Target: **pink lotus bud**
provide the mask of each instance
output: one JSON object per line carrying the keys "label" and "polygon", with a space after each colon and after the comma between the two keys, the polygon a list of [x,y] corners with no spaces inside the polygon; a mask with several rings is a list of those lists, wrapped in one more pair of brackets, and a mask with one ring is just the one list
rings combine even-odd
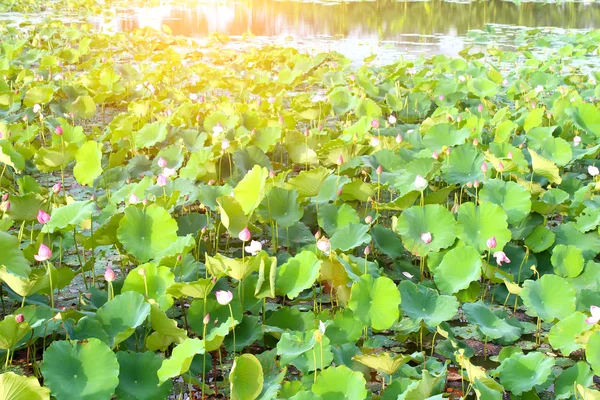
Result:
{"label": "pink lotus bud", "polygon": [[138,271],[138,273],[139,275],[144,277],[145,275],[146,277],[146,272],[145,268],[140,268]]}
{"label": "pink lotus bud", "polygon": [[436,159],[436,161],[439,157],[439,155],[437,151],[434,151],[432,154],[432,158]]}
{"label": "pink lotus bud", "polygon": [[600,320],[600,307],[591,304],[590,309],[591,316],[589,317],[585,320],[587,324],[592,325],[593,325],[597,324]]}
{"label": "pink lotus bud", "polygon": [[582,139],[581,137],[577,135],[573,139],[573,145],[576,147],[581,143]]}
{"label": "pink lotus bud", "polygon": [[181,262],[182,258],[181,254],[179,254],[176,259],[178,261],[176,262]]}
{"label": "pink lotus bud", "polygon": [[423,191],[428,185],[428,183],[426,179],[419,175],[415,176],[414,185],[418,190]]}
{"label": "pink lotus bud", "polygon": [[474,138],[473,141],[473,146],[477,147],[479,143],[478,139],[476,138]]}
{"label": "pink lotus bud", "polygon": [[512,150],[511,152],[510,150],[507,154],[507,158],[511,160],[512,160],[513,156]]}
{"label": "pink lotus bud", "polygon": [[457,118],[457,122],[461,123],[460,122],[462,121],[462,117],[460,114]]}
{"label": "pink lotus bud", "polygon": [[483,104],[479,104],[477,108],[477,111],[480,113],[484,112],[483,111]]}
{"label": "pink lotus bud", "polygon": [[482,162],[481,167],[481,171],[485,174],[488,170],[488,166],[486,162]]}
{"label": "pink lotus bud", "polygon": [[2,201],[7,201],[9,198],[9,193],[4,193],[1,198]]}
{"label": "pink lotus bud", "polygon": [[589,167],[588,165],[588,173],[593,177],[598,176],[596,175],[600,174],[600,169],[599,171],[598,167],[590,165]]}
{"label": "pink lotus bud", "polygon": [[4,213],[9,212],[11,207],[11,205],[10,201],[7,201],[0,203],[0,211]]}
{"label": "pink lotus bud", "polygon": [[382,167],[383,166],[379,165],[376,170],[377,175],[380,175],[383,171]]}
{"label": "pink lotus bud", "polygon": [[343,194],[343,189],[341,188],[339,188],[336,193],[338,195],[336,196],[341,196],[342,192]]}
{"label": "pink lotus bud", "polygon": [[20,324],[21,322],[22,324],[25,320],[25,318],[23,314],[19,314],[15,316],[15,321]]}
{"label": "pink lotus bud", "polygon": [[319,250],[325,253],[328,253],[330,249],[330,244],[329,240],[325,237],[321,237],[317,242],[316,246],[318,250]]}
{"label": "pink lotus bud", "polygon": [[132,193],[129,198],[129,203],[132,204],[137,204],[139,203],[139,199],[138,196],[133,193]]}
{"label": "pink lotus bud", "polygon": [[492,236],[486,241],[486,245],[489,249],[493,249],[497,247],[497,242],[495,236]]}
{"label": "pink lotus bud", "polygon": [[476,179],[473,184],[474,188],[479,188],[480,184],[478,180],[479,179]]}
{"label": "pink lotus bud", "polygon": [[438,97],[440,101],[443,101],[444,99],[444,95],[439,95],[439,97]]}
{"label": "pink lotus bud", "polygon": [[373,220],[373,217],[369,215],[367,216],[366,216],[364,220],[366,224],[371,224]]}
{"label": "pink lotus bud", "polygon": [[390,125],[394,125],[397,121],[396,117],[393,115],[389,115],[388,120],[388,121]]}
{"label": "pink lotus bud", "polygon": [[474,185],[473,184],[471,181],[468,181],[466,184],[467,187],[470,188]]}
{"label": "pink lotus bud", "polygon": [[207,313],[203,319],[203,324],[206,325],[210,322],[210,315],[208,314]]}
{"label": "pink lotus bud", "polygon": [[504,170],[504,164],[500,161],[498,164],[497,169],[499,172],[503,172]]}
{"label": "pink lotus bud", "polygon": [[276,175],[274,170],[271,169],[269,172],[269,177],[273,179],[273,177],[274,179]]}
{"label": "pink lotus bud", "polygon": [[314,236],[316,240],[319,240],[320,239],[322,234],[321,233],[320,231],[317,231]]}
{"label": "pink lotus bud", "polygon": [[372,128],[377,129],[380,127],[380,123],[379,120],[373,119],[371,122],[371,124]]}
{"label": "pink lotus bud", "polygon": [[403,139],[400,133],[398,133],[395,139],[398,144],[402,143]]}
{"label": "pink lotus bud", "polygon": [[114,270],[109,266],[108,266],[104,274],[105,281],[109,282],[113,282],[115,280],[116,276]]}
{"label": "pink lotus bud", "polygon": [[216,184],[216,181],[214,179],[210,179],[212,180],[209,180],[207,184],[210,186],[212,186]]}
{"label": "pink lotus bud", "polygon": [[304,135],[305,137],[309,137],[310,133],[310,132],[307,127],[304,131]]}
{"label": "pink lotus bud", "polygon": [[50,218],[51,218],[50,215],[42,210],[39,210],[38,212],[37,219],[39,223],[43,225],[49,222]]}
{"label": "pink lotus bud", "polygon": [[161,187],[163,187],[167,185],[168,181],[167,177],[162,174],[160,174],[157,178],[157,184]]}
{"label": "pink lotus bud", "polygon": [[62,136],[63,134],[63,130],[61,126],[59,125],[60,126],[56,126],[55,130],[55,134],[59,136]]}
{"label": "pink lotus bud", "polygon": [[446,155],[450,155],[451,149],[450,147],[447,147],[445,151]]}
{"label": "pink lotus bud", "polygon": [[342,154],[340,154],[337,159],[337,162],[336,162],[338,166],[340,166],[344,163],[344,159]]}
{"label": "pink lotus bud", "polygon": [[44,244],[41,244],[38,251],[38,254],[34,255],[34,259],[39,262],[43,262],[48,260],[52,257],[52,253],[51,249]]}
{"label": "pink lotus bud", "polygon": [[427,233],[422,233],[420,236],[422,241],[426,244],[429,244],[432,240],[432,234],[429,232],[425,232]]}
{"label": "pink lotus bud", "polygon": [[283,124],[282,125],[284,124],[284,120],[283,116],[279,116],[279,124]]}
{"label": "pink lotus bud", "polygon": [[162,157],[160,157],[158,161],[158,165],[160,168],[164,168],[167,167],[168,163],[167,160]]}
{"label": "pink lotus bud", "polygon": [[52,186],[52,191],[55,195],[59,194],[62,188],[62,184],[59,182]]}
{"label": "pink lotus bud", "polygon": [[211,281],[214,285],[217,281],[217,278],[218,277],[214,276],[211,278]]}
{"label": "pink lotus bud", "polygon": [[142,201],[142,205],[145,206],[149,205],[147,204],[149,203],[147,198],[144,198]]}
{"label": "pink lotus bud", "polygon": [[380,142],[378,138],[377,137],[373,137],[372,139],[371,137],[370,143],[372,147],[376,147],[379,146]]}
{"label": "pink lotus bud", "polygon": [[367,256],[371,253],[371,251],[370,246],[366,246],[364,250],[364,255]]}
{"label": "pink lotus bud", "polygon": [[226,291],[220,290],[215,293],[217,301],[220,305],[227,305],[232,301],[233,297],[233,295],[231,291]]}
{"label": "pink lotus bud", "polygon": [[246,227],[239,233],[238,237],[241,241],[245,242],[250,240],[251,238],[251,233],[247,227]]}
{"label": "pink lotus bud", "polygon": [[230,146],[230,144],[229,140],[225,139],[223,139],[221,145],[221,150],[223,151],[227,150]]}

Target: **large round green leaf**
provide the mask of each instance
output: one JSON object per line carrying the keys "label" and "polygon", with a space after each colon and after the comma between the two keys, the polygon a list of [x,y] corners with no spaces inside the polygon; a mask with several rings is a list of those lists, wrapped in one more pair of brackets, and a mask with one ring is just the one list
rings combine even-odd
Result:
{"label": "large round green leaf", "polygon": [[177,223],[164,208],[153,204],[143,209],[135,206],[130,206],[125,209],[125,216],[121,219],[117,233],[117,237],[126,250],[138,260],[142,262],[146,262],[154,258],[158,257],[161,253],[169,248],[171,244],[177,240]]}
{"label": "large round green leaf", "polygon": [[[564,370],[556,380],[555,385],[555,399],[565,399],[572,398],[576,393],[575,385],[582,385],[589,388],[593,383],[593,374],[588,364],[582,361],[579,361],[574,365]],[[584,398],[590,400],[594,399],[591,397],[582,396]]]}
{"label": "large round green leaf", "polygon": [[323,400],[364,400],[367,396],[366,382],[362,373],[354,371],[343,365],[336,367],[330,367],[321,372],[317,378],[311,389],[313,393],[321,396]]}
{"label": "large round green leaf", "polygon": [[281,228],[285,228],[289,227],[302,218],[304,211],[298,201],[298,192],[294,189],[289,190],[281,187],[272,187],[256,210],[256,214],[264,221],[275,220]]}
{"label": "large round green leaf", "polygon": [[234,189],[234,199],[238,201],[246,216],[252,213],[260,203],[264,195],[266,180],[268,176],[268,171],[266,168],[255,165],[252,170],[247,173]]}
{"label": "large round green leaf", "polygon": [[258,397],[262,390],[264,379],[262,366],[258,359],[253,354],[244,354],[235,359],[229,376],[230,384],[230,395],[232,400],[254,400]]}
{"label": "large round green leaf", "polygon": [[483,202],[487,202],[495,204],[501,207],[506,212],[508,224],[514,224],[520,221],[530,213],[532,203],[530,193],[521,185],[512,181],[505,181],[498,179],[485,180],[485,184],[479,195],[479,199]]}
{"label": "large round green leaf", "polygon": [[543,384],[549,378],[552,373],[552,368],[554,365],[554,359],[550,358],[539,352],[533,352],[526,355],[522,353],[516,353],[503,360],[501,364],[497,369],[501,384],[515,395],[519,395],[524,392],[531,390],[534,386]]}
{"label": "large round green leaf", "polygon": [[189,370],[193,357],[197,354],[203,354],[205,350],[204,341],[196,338],[187,338],[184,342],[175,347],[172,352],[170,358],[163,360],[161,366],[157,372],[160,384],[162,384],[168,380],[183,374]]}
{"label": "large round green leaf", "polygon": [[135,328],[141,325],[146,319],[150,312],[150,304],[147,302],[142,294],[133,291],[129,291],[116,296],[111,300],[105,303],[96,313],[96,317],[110,338],[109,345],[116,345],[129,337],[134,332]]}
{"label": "large round green leaf", "polygon": [[547,249],[554,244],[556,236],[554,232],[543,226],[537,225],[525,239],[525,243],[530,249],[532,252],[539,253]]}
{"label": "large round green leaf", "polygon": [[45,383],[50,389],[53,396],[58,400],[110,400],[119,382],[119,365],[116,355],[106,344],[95,338],[91,338],[83,342],[63,341],[55,341],[45,350],[41,369]]}
{"label": "large round green leaf", "polygon": [[96,105],[92,97],[88,95],[80,95],[72,104],[71,110],[76,118],[92,118],[96,111]]}
{"label": "large round green leaf", "polygon": [[455,293],[460,290],[468,288],[471,282],[478,280],[481,274],[482,262],[478,251],[469,246],[455,248],[447,252],[444,256],[441,263],[434,271],[434,278],[436,285],[442,293]]}
{"label": "large round green leaf", "polygon": [[[511,233],[507,226],[507,216],[503,209],[499,206],[492,203],[484,202],[477,206],[473,203],[469,202],[461,205],[458,210],[458,216],[457,235],[462,241],[476,249],[480,253],[487,251],[500,251],[511,240]],[[491,250],[488,248],[486,242],[492,237],[496,237],[497,247]]]}
{"label": "large round green leaf", "polygon": [[173,383],[169,380],[161,385],[159,383],[157,372],[161,366],[163,359],[158,354],[151,352],[138,353],[132,352],[119,352],[116,354],[120,366],[119,381],[116,391],[119,400],[136,400],[140,399],[149,400],[164,400],[170,394]]}
{"label": "large round green leaf", "polygon": [[318,214],[318,222],[320,227],[330,236],[334,235],[336,231],[345,226],[352,223],[356,224],[360,222],[360,219],[356,210],[348,204],[345,203],[340,205],[336,204],[325,204],[319,207]]}
{"label": "large round green leaf", "polygon": [[98,176],[100,176],[103,170],[101,165],[102,157],[102,145],[93,140],[85,142],[77,151],[76,156],[76,164],[73,170],[74,178],[82,185],[91,185]]}
{"label": "large round green leaf", "polygon": [[529,280],[525,281],[521,294],[524,304],[527,308],[526,314],[539,317],[545,321],[550,322],[556,319],[563,319],[575,312],[576,306],[576,302],[575,291],[572,285],[563,278],[556,275],[547,274],[536,280]]}
{"label": "large round green leaf", "polygon": [[443,176],[447,183],[452,184],[466,185],[469,182],[473,182],[476,180],[483,181],[484,175],[481,170],[481,166],[484,160],[484,156],[471,144],[466,144],[455,147],[450,154],[448,161],[443,163],[442,170]]}
{"label": "large round green leaf", "polygon": [[467,86],[470,92],[471,92],[478,97],[492,97],[498,93],[499,88],[496,83],[486,78],[480,77],[469,80]]}
{"label": "large round green leaf", "polygon": [[16,321],[15,316],[11,315],[7,315],[0,323],[0,349],[5,350],[13,349],[17,345],[21,339],[31,331],[30,325],[26,322],[22,322],[20,323]]}
{"label": "large round green leaf", "polygon": [[592,328],[592,325],[585,323],[586,315],[580,312],[575,312],[552,326],[548,335],[549,342],[553,349],[559,349],[563,355],[567,356],[576,350],[582,348],[582,344],[578,343],[576,338],[584,332]]}
{"label": "large round green leaf", "polygon": [[402,302],[401,307],[404,313],[414,321],[418,323],[423,320],[427,326],[435,327],[442,322],[452,319],[458,310],[459,303],[454,296],[441,295],[435,290],[419,284],[415,284],[408,280],[403,280],[399,286]]}
{"label": "large round green leaf", "polygon": [[56,230],[62,230],[67,228],[71,228],[90,218],[95,209],[95,204],[91,201],[78,201],[53,210],[52,212],[50,221],[44,226],[43,231],[52,233]]}
{"label": "large round green leaf", "polygon": [[352,285],[351,296],[348,302],[348,306],[354,313],[356,318],[365,325],[377,330],[382,330],[390,328],[399,318],[399,307],[401,300],[400,293],[391,279],[384,277],[374,278],[370,275],[362,275],[359,280]]}
{"label": "large round green leaf", "polygon": [[501,339],[502,344],[512,343],[520,338],[522,331],[523,330],[508,323],[505,319],[500,318],[491,311],[489,306],[480,301],[476,303],[467,303],[463,304],[462,308],[468,321],[476,326],[482,332],[485,337],[492,339]]}
{"label": "large round green leaf", "polygon": [[551,262],[557,275],[567,278],[573,278],[579,275],[583,271],[584,263],[584,259],[581,250],[575,246],[559,244],[560,245],[555,246],[552,252]]}
{"label": "large round green leaf", "polygon": [[221,217],[221,221],[232,236],[237,237],[242,230],[248,226],[248,220],[244,211],[241,205],[237,200],[230,196],[222,196],[216,199],[218,205],[218,209]]}
{"label": "large round green leaf", "polygon": [[[170,268],[163,266],[158,266],[152,263],[147,263],[139,266],[129,272],[122,287],[121,292],[133,291],[145,295],[147,289],[148,298],[156,300],[162,309],[165,310],[171,307],[173,303],[171,296],[167,294],[167,289],[175,282],[175,277]],[[144,269],[144,277],[139,273]]]}
{"label": "large round green leaf", "polygon": [[322,261],[318,259],[314,253],[309,251],[304,251],[291,258],[279,268],[277,277],[276,286],[278,293],[286,296],[291,299],[296,298],[302,291],[311,287],[319,276]]}
{"label": "large round green leaf", "polygon": [[135,145],[138,148],[147,148],[152,146],[165,140],[167,136],[168,132],[168,127],[167,123],[163,122],[154,122],[146,124],[138,131],[134,133]]}
{"label": "large round green leaf", "polygon": [[24,278],[29,276],[31,269],[20,248],[20,243],[17,237],[5,232],[0,232],[0,247],[3,251],[0,251],[0,266],[5,266],[8,271],[14,274]]}
{"label": "large round green leaf", "polygon": [[18,375],[12,372],[7,372],[0,375],[0,400],[50,400],[50,393],[49,389],[40,386],[39,382],[34,376],[29,376],[29,377]]}
{"label": "large round green leaf", "polygon": [[[424,256],[431,252],[436,252],[452,245],[456,239],[455,228],[456,222],[451,212],[442,206],[433,204],[422,207],[414,206],[404,211],[397,220],[395,229],[402,238],[405,248],[415,255]],[[431,233],[431,241],[427,244],[420,238],[423,233]]]}
{"label": "large round green leaf", "polygon": [[593,370],[596,375],[600,374],[600,332],[596,331],[589,339],[586,345],[585,355],[587,360],[591,365]]}
{"label": "large round green leaf", "polygon": [[331,238],[330,243],[331,249],[338,249],[342,251],[347,251],[367,243],[371,241],[371,236],[368,234],[369,226],[358,223],[351,223],[339,229]]}

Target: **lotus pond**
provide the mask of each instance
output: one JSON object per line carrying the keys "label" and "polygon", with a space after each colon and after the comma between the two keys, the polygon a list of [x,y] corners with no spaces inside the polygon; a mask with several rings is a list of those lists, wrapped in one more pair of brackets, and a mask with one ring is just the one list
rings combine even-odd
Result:
{"label": "lotus pond", "polygon": [[[52,18],[34,22],[0,21],[0,270],[2,318],[0,322],[0,399],[253,399],[600,399],[596,374],[600,374],[600,161],[600,89],[597,63],[600,31],[559,33],[534,30],[520,32],[517,49],[466,49],[455,57],[437,55],[377,64],[371,56],[358,66],[341,52],[317,53],[218,35],[201,43],[175,34],[168,27],[104,34],[86,19],[98,14],[93,2],[75,1],[48,5],[79,10],[79,22],[70,24]],[[36,2],[14,0],[11,10],[40,11]]]}

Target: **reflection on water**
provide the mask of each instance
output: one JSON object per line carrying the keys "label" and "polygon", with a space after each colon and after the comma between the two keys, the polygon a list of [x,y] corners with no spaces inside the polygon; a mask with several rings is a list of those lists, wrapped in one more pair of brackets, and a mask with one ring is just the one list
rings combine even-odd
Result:
{"label": "reflection on water", "polygon": [[[496,0],[471,2],[427,1],[399,2],[388,0],[348,3],[298,2],[267,0],[249,0],[242,3],[190,3],[186,6],[166,6],[118,11],[116,20],[111,21],[112,28],[118,31],[129,30],[141,27],[160,29],[163,24],[169,26],[174,34],[200,38],[216,33],[238,36],[248,33],[261,37],[280,38],[291,36],[295,38],[297,44],[316,44],[330,49],[370,54],[374,47],[382,48],[382,43],[390,42],[389,47],[401,48],[406,52],[431,52],[453,55],[475,40],[465,38],[470,30],[483,30],[477,41],[484,39],[497,44],[511,46],[513,37],[525,27],[550,27],[583,30],[597,28],[600,24],[600,5],[583,3],[546,4],[540,3],[523,3],[519,5],[511,2]],[[362,48],[357,48],[357,44],[363,44]]]}

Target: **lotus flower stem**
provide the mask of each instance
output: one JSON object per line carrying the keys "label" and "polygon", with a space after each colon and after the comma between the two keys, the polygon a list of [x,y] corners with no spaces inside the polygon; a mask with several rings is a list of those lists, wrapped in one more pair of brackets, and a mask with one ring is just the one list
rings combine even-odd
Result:
{"label": "lotus flower stem", "polygon": [[54,310],[54,306],[53,287],[52,274],[50,262],[48,261],[46,261],[47,271],[49,278],[50,292],[50,296],[51,306],[52,310]]}
{"label": "lotus flower stem", "polygon": [[483,352],[484,354],[484,359],[487,358],[487,347],[488,337],[487,335],[485,336]]}
{"label": "lotus flower stem", "polygon": [[[203,356],[202,377],[202,394],[201,399],[204,400],[205,398],[204,393],[205,395],[205,386],[206,376],[205,372],[206,364],[206,352],[205,350]],[[203,337],[202,335],[203,340],[206,340],[206,332],[207,326],[206,322],[203,326]],[[206,300],[204,303],[206,308]]]}
{"label": "lotus flower stem", "polygon": [[313,362],[315,367],[314,374],[313,379],[314,377],[314,383],[316,383],[317,375],[317,366],[316,353],[314,348],[314,346],[312,350],[313,354]]}
{"label": "lotus flower stem", "polygon": [[435,346],[435,341],[438,331],[437,333],[437,328],[436,331],[434,333],[432,341],[431,358],[432,357],[434,356]]}
{"label": "lotus flower stem", "polygon": [[232,326],[233,340],[233,357],[235,361],[236,344],[235,325],[235,321],[232,310],[231,303],[228,304],[230,312],[230,313],[232,320],[233,328]]}

